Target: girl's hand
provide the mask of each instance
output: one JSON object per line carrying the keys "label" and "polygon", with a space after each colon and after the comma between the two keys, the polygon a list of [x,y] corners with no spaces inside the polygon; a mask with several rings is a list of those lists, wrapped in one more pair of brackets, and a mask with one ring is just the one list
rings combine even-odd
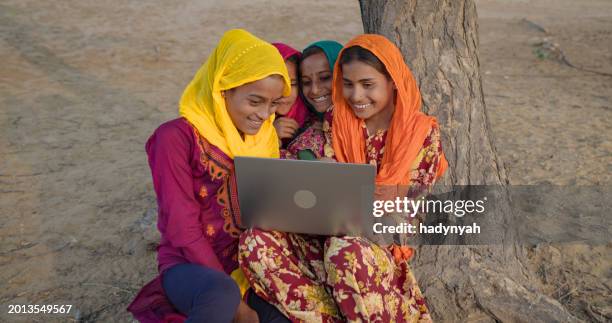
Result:
{"label": "girl's hand", "polygon": [[279,139],[293,138],[299,127],[299,124],[294,119],[286,117],[280,117],[275,119],[273,123],[277,133]]}
{"label": "girl's hand", "polygon": [[257,313],[246,304],[245,302],[241,300],[234,318],[233,323],[259,323],[259,319]]}

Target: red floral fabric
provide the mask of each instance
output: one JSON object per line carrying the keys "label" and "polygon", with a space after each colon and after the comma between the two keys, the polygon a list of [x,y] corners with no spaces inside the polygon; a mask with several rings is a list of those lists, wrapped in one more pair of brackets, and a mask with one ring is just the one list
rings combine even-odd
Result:
{"label": "red floral fabric", "polygon": [[[324,237],[265,231],[250,229],[240,235],[239,259],[240,265],[255,292],[264,299],[274,305],[293,322],[430,322],[431,318],[424,298],[407,261],[396,263],[390,251],[364,238],[356,237]],[[438,128],[432,128],[413,166],[408,196],[415,198],[428,192],[434,184],[441,153],[440,137]],[[378,166],[382,160],[386,131],[380,131],[370,136],[365,128],[367,162]]]}
{"label": "red floral fabric", "polygon": [[322,121],[318,120],[314,117],[310,120],[306,129],[287,145],[287,149],[281,149],[281,158],[288,159],[298,159],[298,152],[305,150],[311,150],[317,159],[324,157],[334,158],[333,151],[331,144],[331,127],[333,115],[333,106],[325,113]]}

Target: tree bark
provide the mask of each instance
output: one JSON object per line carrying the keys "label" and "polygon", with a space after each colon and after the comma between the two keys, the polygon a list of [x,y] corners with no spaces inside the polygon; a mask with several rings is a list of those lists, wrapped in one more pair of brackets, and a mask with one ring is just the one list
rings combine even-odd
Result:
{"label": "tree bark", "polygon": [[[506,171],[494,147],[484,100],[478,58],[478,26],[476,8],[473,0],[359,0],[365,33],[379,33],[393,41],[401,50],[419,85],[423,99],[423,111],[438,118],[441,127],[443,147],[449,163],[449,169],[440,183],[444,188],[453,185],[496,185],[505,186],[508,182]],[[499,243],[492,245],[470,246],[420,246],[412,264],[435,320],[447,322],[477,321],[482,322],[567,322],[578,321],[557,301],[541,293],[538,279],[527,261],[527,249],[515,240],[517,233],[510,224],[513,216],[508,193],[499,189],[495,211],[487,213],[487,222],[496,224]]]}

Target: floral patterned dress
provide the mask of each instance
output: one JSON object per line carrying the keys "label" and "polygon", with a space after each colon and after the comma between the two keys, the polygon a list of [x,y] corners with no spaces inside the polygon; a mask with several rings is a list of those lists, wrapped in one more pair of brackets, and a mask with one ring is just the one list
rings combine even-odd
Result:
{"label": "floral patterned dress", "polygon": [[[423,296],[407,261],[395,262],[389,250],[360,237],[323,237],[249,229],[240,236],[239,259],[240,265],[255,292],[261,297],[276,307],[294,322],[430,322],[431,318]],[[441,153],[440,136],[438,128],[432,128],[423,145],[411,173],[410,195],[416,196],[430,190],[434,182]],[[386,131],[379,131],[370,136],[365,128],[367,162],[379,166],[382,160]]]}
{"label": "floral patterned dress", "polygon": [[307,123],[308,125],[305,130],[287,145],[287,149],[281,149],[281,158],[286,159],[299,159],[298,155],[300,151],[309,150],[314,156],[314,158],[319,159],[323,157],[334,158],[331,137],[331,127],[333,115],[333,107],[330,107],[324,115],[320,122],[315,116]]}

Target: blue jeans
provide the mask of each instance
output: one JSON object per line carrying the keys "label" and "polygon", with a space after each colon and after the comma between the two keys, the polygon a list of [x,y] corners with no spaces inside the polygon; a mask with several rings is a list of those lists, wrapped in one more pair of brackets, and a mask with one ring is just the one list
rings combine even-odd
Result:
{"label": "blue jeans", "polygon": [[[187,316],[186,323],[208,322],[213,323],[227,323],[232,322],[241,298],[238,286],[227,274],[195,264],[180,264],[172,267],[163,274],[162,281],[164,290],[171,303],[182,313]],[[273,306],[260,298],[250,290],[247,295],[247,304],[257,312],[261,323],[267,322],[272,323],[282,323],[290,321]]]}

